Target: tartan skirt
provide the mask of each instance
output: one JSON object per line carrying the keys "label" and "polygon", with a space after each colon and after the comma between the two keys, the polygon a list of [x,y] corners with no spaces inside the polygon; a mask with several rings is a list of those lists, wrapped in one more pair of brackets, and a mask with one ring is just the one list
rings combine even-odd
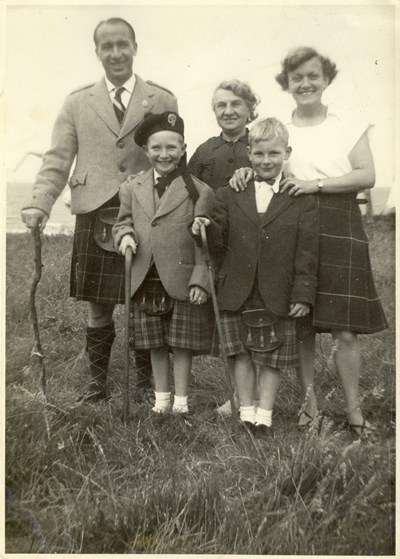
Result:
{"label": "tartan skirt", "polygon": [[124,303],[124,257],[114,252],[106,251],[99,247],[94,238],[94,228],[98,211],[107,207],[117,207],[121,204],[117,195],[96,210],[85,214],[77,214],[73,242],[70,281],[70,296],[80,300],[109,304]]}
{"label": "tartan skirt", "polygon": [[361,213],[355,194],[325,195],[318,195],[320,222],[319,266],[317,292],[313,322],[314,328],[320,332],[329,332],[334,329],[366,334],[381,331],[388,326],[374,283],[369,253],[369,242],[363,226]]}
{"label": "tartan skirt", "polygon": [[196,354],[210,354],[212,331],[210,324],[210,301],[202,305],[195,305],[187,301],[174,300],[174,304],[170,313],[158,316],[147,315],[140,307],[142,297],[134,295],[133,300],[133,333],[133,344],[136,349],[154,349],[166,346],[189,350]]}
{"label": "tartan skirt", "polygon": [[[272,351],[264,352],[251,351],[246,347],[245,342],[247,335],[247,330],[242,318],[242,311],[266,308],[262,299],[257,286],[255,284],[249,297],[244,304],[242,308],[237,311],[220,311],[221,324],[223,340],[226,356],[231,357],[243,353],[249,353],[254,364],[262,366],[267,366],[279,369],[298,366],[298,358],[296,336],[296,323],[295,319],[279,317],[278,319],[282,326],[283,338],[283,342],[279,347]],[[220,355],[220,343],[217,329],[215,328],[212,344],[212,355],[216,356]]]}

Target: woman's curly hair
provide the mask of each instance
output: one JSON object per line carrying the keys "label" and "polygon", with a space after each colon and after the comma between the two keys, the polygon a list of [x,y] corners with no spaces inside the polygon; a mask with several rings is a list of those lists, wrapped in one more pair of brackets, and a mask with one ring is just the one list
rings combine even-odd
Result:
{"label": "woman's curly hair", "polygon": [[276,80],[281,86],[284,91],[287,91],[289,86],[288,77],[289,72],[296,70],[300,65],[315,57],[316,57],[320,60],[324,77],[328,79],[328,84],[332,83],[338,72],[336,65],[328,57],[324,57],[313,48],[309,47],[299,47],[289,52],[282,62],[281,64],[282,70],[275,78]]}

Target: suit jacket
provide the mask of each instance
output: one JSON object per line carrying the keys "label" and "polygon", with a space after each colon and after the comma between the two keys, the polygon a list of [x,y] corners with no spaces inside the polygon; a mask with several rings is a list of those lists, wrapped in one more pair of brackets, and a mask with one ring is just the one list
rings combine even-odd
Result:
{"label": "suit jacket", "polygon": [[127,180],[120,188],[120,210],[113,232],[115,244],[118,247],[124,234],[132,234],[138,244],[138,249],[133,261],[131,289],[133,295],[139,288],[150,268],[153,257],[163,286],[172,298],[180,300],[188,300],[190,286],[197,285],[210,292],[207,268],[202,250],[198,247],[190,233],[190,226],[195,216],[210,216],[215,204],[215,196],[213,190],[193,176],[193,181],[200,196],[194,205],[181,177],[174,179],[162,197],[160,207],[156,210],[154,198],[154,177],[153,168],[144,173]]}
{"label": "suit jacket", "polygon": [[[52,148],[45,154],[42,166],[36,178],[32,199],[28,207],[39,208],[49,214],[54,203],[68,182],[71,188],[71,210],[73,214],[86,213],[96,209],[118,192],[119,186],[129,175],[149,168],[149,162],[142,148],[134,143],[134,132],[147,112],[177,111],[177,102],[171,93],[136,76],[136,83],[121,126],[117,120],[104,79],[94,84],[78,90],[68,96],[55,122],[52,137]],[[72,176],[68,179],[75,158],[75,166]]]}
{"label": "suit jacket", "polygon": [[226,236],[227,250],[219,273],[218,300],[221,310],[237,311],[247,299],[256,280],[266,306],[279,316],[287,316],[290,309],[290,303],[303,302],[313,305],[315,300],[317,277],[319,230],[318,208],[315,197],[310,194],[293,198],[286,193],[274,194],[265,213],[260,217],[257,212],[254,183],[252,180],[244,192],[237,193],[228,186],[218,189],[216,193],[217,203],[214,219],[222,228]]}

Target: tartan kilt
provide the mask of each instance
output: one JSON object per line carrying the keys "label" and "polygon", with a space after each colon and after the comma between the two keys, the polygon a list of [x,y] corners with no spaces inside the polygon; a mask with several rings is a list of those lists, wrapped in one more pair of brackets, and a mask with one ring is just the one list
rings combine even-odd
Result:
{"label": "tartan kilt", "polygon": [[73,242],[70,281],[70,296],[80,300],[109,304],[124,303],[124,257],[114,252],[106,251],[99,247],[94,238],[94,228],[98,211],[107,207],[116,207],[120,206],[119,195],[115,196],[99,208],[86,214],[77,214]]}
{"label": "tartan kilt", "polygon": [[368,239],[363,226],[361,213],[354,194],[326,195],[320,194],[318,198],[320,221],[320,244],[318,281],[313,326],[318,332],[329,332],[334,329],[366,334],[381,331],[388,326],[374,283],[370,260]]}
{"label": "tartan kilt", "polygon": [[189,350],[196,354],[210,354],[212,331],[210,324],[210,301],[202,305],[195,305],[186,301],[174,300],[174,306],[169,314],[158,316],[150,316],[140,309],[141,296],[133,296],[133,328],[131,332],[133,336],[133,344],[136,349],[153,349],[165,346]]}
{"label": "tartan kilt", "polygon": [[[296,320],[291,318],[278,317],[283,330],[283,343],[273,351],[265,352],[252,351],[247,348],[244,341],[247,335],[246,328],[242,318],[242,311],[266,308],[256,283],[255,282],[251,294],[244,304],[242,308],[237,311],[220,310],[221,323],[224,347],[227,356],[234,356],[241,353],[249,353],[254,364],[262,366],[267,366],[279,369],[298,366],[298,359],[296,335]],[[212,343],[212,355],[216,356],[220,355],[220,343],[217,330],[215,327]]]}

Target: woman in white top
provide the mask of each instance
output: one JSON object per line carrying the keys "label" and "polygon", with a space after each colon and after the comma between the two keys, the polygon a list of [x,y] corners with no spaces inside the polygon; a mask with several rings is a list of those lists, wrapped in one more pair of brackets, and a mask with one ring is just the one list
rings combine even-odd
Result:
{"label": "woman in white top", "polygon": [[312,322],[302,319],[298,320],[298,333],[300,364],[298,372],[303,400],[299,421],[299,427],[310,425],[318,411],[314,387],[314,366],[315,336],[317,332],[330,332],[335,345],[334,360],[343,386],[349,425],[357,435],[369,434],[372,426],[364,419],[359,402],[360,350],[357,335],[378,332],[388,326],[375,288],[371,270],[367,237],[365,233],[357,200],[357,192],[374,186],[375,178],[374,164],[368,138],[368,125],[353,117],[343,120],[322,103],[322,94],[337,74],[336,65],[313,49],[305,46],[290,52],[282,63],[282,72],[275,78],[283,89],[292,95],[297,105],[288,124],[292,154],[288,164],[289,177],[283,183],[282,190],[288,190],[290,195],[299,196],[311,194],[317,196],[320,213],[320,253],[317,298]]}

